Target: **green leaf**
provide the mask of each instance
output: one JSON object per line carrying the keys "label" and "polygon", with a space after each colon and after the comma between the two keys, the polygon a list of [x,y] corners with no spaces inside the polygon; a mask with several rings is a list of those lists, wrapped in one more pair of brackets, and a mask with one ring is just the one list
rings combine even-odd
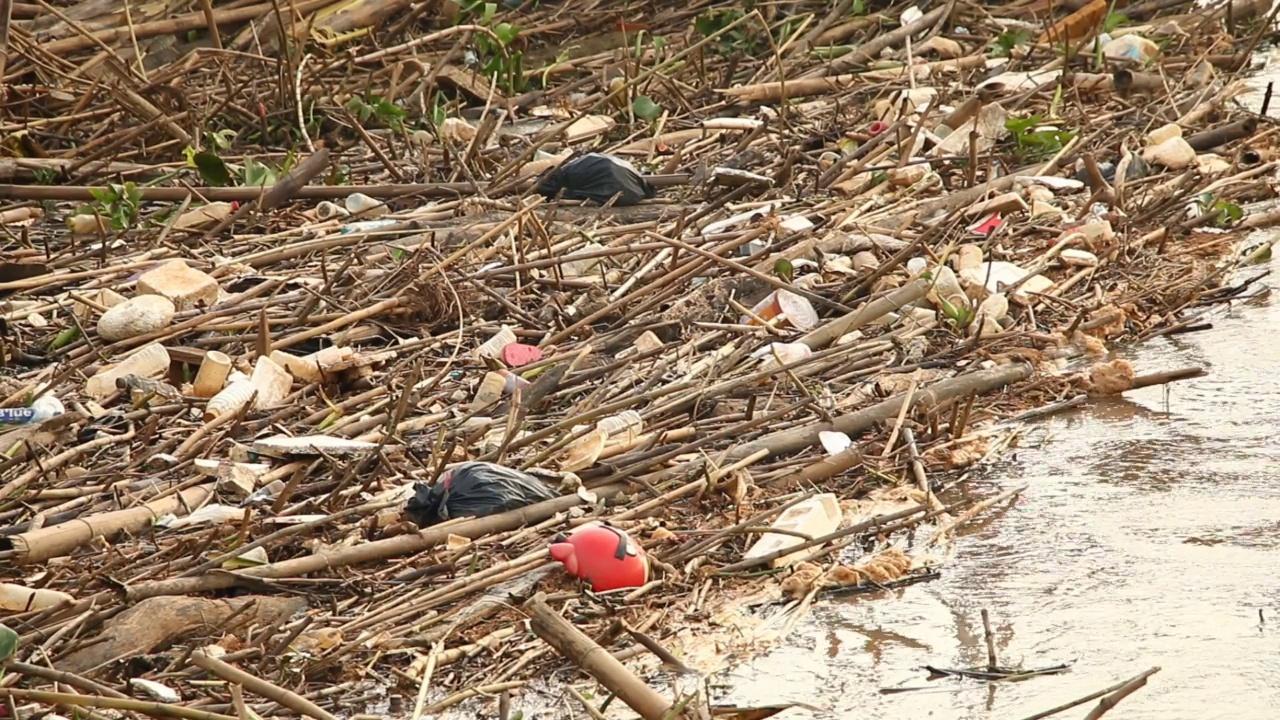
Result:
{"label": "green leaf", "polygon": [[194,154],[192,159],[203,181],[212,186],[229,186],[233,181],[232,175],[226,164],[220,157],[213,153],[205,151],[201,151]]}
{"label": "green leaf", "polygon": [[1215,222],[1216,225],[1223,226],[1230,225],[1242,219],[1244,214],[1239,205],[1224,201],[1219,201],[1213,205],[1213,209],[1219,211],[1220,215]]}
{"label": "green leaf", "polygon": [[1130,18],[1123,14],[1115,12],[1109,12],[1104,20],[1102,33],[1112,33],[1116,28],[1130,23]]}
{"label": "green leaf", "polygon": [[261,187],[269,185],[274,185],[276,181],[276,174],[271,168],[251,158],[246,157],[243,172],[243,179],[244,185],[251,187]]}
{"label": "green leaf", "polygon": [[95,188],[90,188],[89,192],[94,199],[101,203],[106,204],[113,202],[115,198],[114,194],[109,189]]}
{"label": "green leaf", "polygon": [[1030,130],[1042,122],[1041,116],[1037,115],[1033,115],[1026,118],[1011,118],[1006,120],[1005,124],[1005,128],[1016,136],[1024,135]]}
{"label": "green leaf", "polygon": [[638,95],[632,103],[632,109],[635,115],[643,119],[650,120],[656,118],[662,114],[662,107],[646,95]]}
{"label": "green leaf", "polygon": [[124,199],[132,206],[135,212],[142,201],[142,191],[134,182],[130,181],[124,185]]}
{"label": "green leaf", "polygon": [[775,274],[788,282],[792,281],[794,277],[794,268],[792,263],[786,258],[779,258],[775,261],[773,269]]}
{"label": "green leaf", "polygon": [[15,656],[19,646],[19,635],[13,630],[6,625],[0,624],[0,662],[4,662]]}
{"label": "green leaf", "polygon": [[216,132],[206,132],[206,138],[211,146],[212,145],[217,149],[223,151],[229,150],[233,141],[237,134],[236,130],[228,129],[224,129]]}
{"label": "green leaf", "polygon": [[504,47],[509,45],[515,40],[519,33],[519,26],[504,22],[497,25],[492,29]]}
{"label": "green leaf", "polygon": [[406,115],[406,111],[402,108],[395,104],[382,98],[378,98],[378,101],[375,106],[377,113],[385,122],[388,118],[398,120],[403,119]]}

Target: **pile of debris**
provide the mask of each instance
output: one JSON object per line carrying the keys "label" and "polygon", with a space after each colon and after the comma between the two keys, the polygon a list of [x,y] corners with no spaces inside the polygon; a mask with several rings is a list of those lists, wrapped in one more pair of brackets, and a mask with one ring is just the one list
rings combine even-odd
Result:
{"label": "pile of debris", "polygon": [[[0,199],[0,503],[0,718],[46,712],[218,719],[297,715],[437,716],[457,708],[503,717],[562,717],[570,700],[597,718],[626,705],[644,718],[765,716],[782,708],[715,709],[702,679],[777,642],[821,597],[927,581],[946,571],[954,528],[1015,497],[951,492],[1015,437],[1018,421],[1201,371],[1144,374],[1106,355],[1116,344],[1202,328],[1212,308],[1251,294],[1271,245],[1240,240],[1280,218],[1255,204],[1276,197],[1276,135],[1265,100],[1245,108],[1243,75],[1273,24],[1248,0],[1199,9],[1180,2],[979,5],[782,2],[748,10],[731,3],[376,2],[73,4],[12,2],[0,41],[7,89]],[[621,704],[589,700],[578,669],[593,675]]]}

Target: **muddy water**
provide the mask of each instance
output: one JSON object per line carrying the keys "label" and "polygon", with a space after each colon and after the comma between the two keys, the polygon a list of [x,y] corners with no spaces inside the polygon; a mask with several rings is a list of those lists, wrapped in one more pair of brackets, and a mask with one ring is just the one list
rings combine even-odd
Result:
{"label": "muddy water", "polygon": [[[1106,687],[1156,665],[1163,670],[1108,715],[1119,720],[1237,719],[1280,716],[1280,536],[1280,299],[1258,297],[1213,318],[1213,330],[1149,342],[1127,355],[1141,372],[1197,365],[1209,370],[1208,377],[1143,390],[1029,426],[1016,453],[973,480],[967,493],[983,498],[1027,482],[1030,486],[1015,505],[958,536],[955,558],[939,580],[890,592],[821,602],[781,648],[735,673],[733,700],[740,702],[802,701],[823,708],[822,712],[790,710],[777,718],[858,718],[862,720],[1018,720]],[[1069,674],[996,685],[966,679],[928,682],[920,666],[977,667],[987,662],[979,611],[990,609],[1001,665],[1032,668],[1071,663]],[[1081,718],[1092,702],[1057,717]],[[883,695],[881,688],[916,687],[920,690]]]}
{"label": "muddy water", "polygon": [[[1119,720],[1156,720],[1277,717],[1280,700],[1280,545],[1280,373],[1280,299],[1252,299],[1215,318],[1209,331],[1153,341],[1127,355],[1142,372],[1199,364],[1211,374],[1173,386],[1141,390],[1030,426],[1017,453],[972,481],[968,492],[981,498],[1029,482],[1020,502],[958,537],[955,558],[939,580],[894,591],[820,603],[781,648],[735,674],[733,699],[739,702],[803,701],[823,708],[821,713],[793,710],[777,717],[859,718],[865,720],[1017,720],[1108,686],[1155,665],[1163,668],[1147,686],[1110,713]],[[992,685],[970,680],[927,681],[921,666],[974,667],[986,664],[980,609],[991,611],[1001,664],[1031,668],[1070,663],[1070,674]],[[885,695],[880,689],[915,686],[923,689]],[[1082,718],[1089,705],[1060,716]]]}

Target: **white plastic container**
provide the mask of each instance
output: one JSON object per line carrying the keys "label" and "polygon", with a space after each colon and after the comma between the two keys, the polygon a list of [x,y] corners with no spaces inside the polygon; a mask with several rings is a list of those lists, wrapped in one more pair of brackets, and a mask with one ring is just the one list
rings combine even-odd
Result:
{"label": "white plastic container", "polygon": [[[788,509],[771,524],[772,528],[802,533],[812,538],[828,534],[839,528],[842,518],[842,514],[837,497],[830,493],[825,493],[810,498]],[[765,533],[745,554],[744,559],[759,557],[803,543],[803,538],[773,533]],[[813,546],[776,559],[771,562],[772,567],[783,567],[797,562],[821,546]]]}
{"label": "white plastic container", "polygon": [[621,413],[603,418],[596,423],[597,428],[605,432],[610,442],[629,442],[640,434],[644,424],[642,416],[636,410],[626,410]]}
{"label": "white plastic container", "polygon": [[501,357],[502,349],[518,340],[514,332],[509,326],[503,325],[496,334],[477,347],[475,351],[475,357],[483,359],[496,359]]}
{"label": "white plastic container", "polygon": [[74,602],[75,598],[67,593],[46,589],[35,589],[8,583],[0,583],[0,611],[13,612],[37,611],[56,606],[65,601]]}
{"label": "white plastic container", "polygon": [[296,378],[304,382],[319,382],[322,378],[322,374],[314,355],[302,356],[296,356],[276,349],[270,355],[271,360],[283,368]]}
{"label": "white plastic container", "polygon": [[242,374],[240,378],[235,380],[230,383],[210,399],[206,406],[203,418],[206,422],[210,422],[223,415],[236,412],[252,397],[254,390],[254,383]]}
{"label": "white plastic container", "polygon": [[276,405],[288,395],[293,383],[293,377],[283,368],[268,357],[262,356],[257,359],[250,381],[258,392],[254,402],[254,409],[268,408]]}
{"label": "white plastic container", "polygon": [[193,392],[196,397],[210,398],[217,394],[224,386],[231,369],[232,362],[229,356],[219,351],[208,351],[202,361],[193,384]]}
{"label": "white plastic container", "polygon": [[153,342],[132,353],[115,365],[99,372],[88,380],[85,387],[86,394],[98,401],[109,396],[116,391],[116,380],[130,374],[146,377],[152,377],[168,370],[170,363],[170,357],[164,346]]}

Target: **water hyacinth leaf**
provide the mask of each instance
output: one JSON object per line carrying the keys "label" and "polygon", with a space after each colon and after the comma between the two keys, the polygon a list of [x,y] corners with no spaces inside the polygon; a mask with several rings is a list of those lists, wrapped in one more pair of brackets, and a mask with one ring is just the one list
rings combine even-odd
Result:
{"label": "water hyacinth leaf", "polygon": [[646,95],[641,95],[636,97],[632,104],[632,110],[636,116],[646,120],[651,120],[658,117],[662,114],[662,107]]}
{"label": "water hyacinth leaf", "polygon": [[515,25],[503,22],[496,25],[493,30],[499,41],[504,47],[509,45],[515,40],[519,33],[519,27]]}
{"label": "water hyacinth leaf", "polygon": [[212,186],[229,186],[232,182],[232,174],[224,161],[214,153],[204,151],[195,153],[192,157],[192,161],[205,183]]}
{"label": "water hyacinth leaf", "polygon": [[19,635],[13,630],[6,625],[0,624],[0,662],[4,662],[16,655],[19,644]]}
{"label": "water hyacinth leaf", "polygon": [[774,265],[774,274],[790,283],[794,277],[794,266],[787,258],[779,258]]}
{"label": "water hyacinth leaf", "polygon": [[261,187],[275,184],[276,180],[276,173],[269,167],[251,158],[245,158],[245,162],[243,170],[243,175],[244,185],[251,187]]}

